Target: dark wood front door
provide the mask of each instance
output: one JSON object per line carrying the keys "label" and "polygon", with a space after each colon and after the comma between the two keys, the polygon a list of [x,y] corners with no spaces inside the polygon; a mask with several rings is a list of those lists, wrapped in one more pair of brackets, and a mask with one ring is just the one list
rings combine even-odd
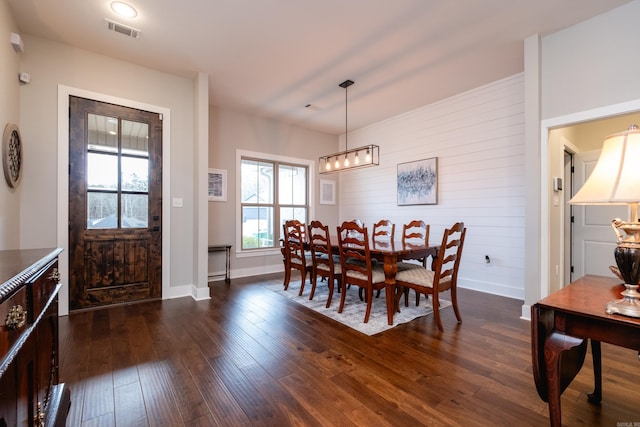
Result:
{"label": "dark wood front door", "polygon": [[70,108],[69,139],[69,271],[70,311],[113,304],[161,298],[162,230],[162,117],[158,114],[72,96],[69,100]]}

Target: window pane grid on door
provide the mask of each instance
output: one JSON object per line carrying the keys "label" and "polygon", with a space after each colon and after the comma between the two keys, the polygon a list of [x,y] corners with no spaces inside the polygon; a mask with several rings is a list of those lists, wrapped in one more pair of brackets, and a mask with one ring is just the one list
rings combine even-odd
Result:
{"label": "window pane grid on door", "polygon": [[88,113],[87,120],[88,127],[87,142],[87,229],[118,228],[149,228],[148,210],[149,196],[149,128],[149,124]]}

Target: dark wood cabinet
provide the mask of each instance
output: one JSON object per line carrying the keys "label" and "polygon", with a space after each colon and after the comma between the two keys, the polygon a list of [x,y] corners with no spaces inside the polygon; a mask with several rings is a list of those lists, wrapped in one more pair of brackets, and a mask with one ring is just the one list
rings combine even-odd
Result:
{"label": "dark wood cabinet", "polygon": [[59,275],[57,266],[60,249],[32,249],[22,250],[0,251],[0,426],[64,426],[70,402],[70,392],[64,385],[59,383],[58,368],[58,309]]}

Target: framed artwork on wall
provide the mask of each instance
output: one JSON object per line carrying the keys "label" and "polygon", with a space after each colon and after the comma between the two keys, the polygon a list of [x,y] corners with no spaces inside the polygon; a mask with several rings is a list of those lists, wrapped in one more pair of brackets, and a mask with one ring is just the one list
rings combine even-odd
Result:
{"label": "framed artwork on wall", "polygon": [[227,171],[219,169],[208,169],[208,201],[227,201]]}
{"label": "framed artwork on wall", "polygon": [[404,163],[397,164],[397,205],[401,206],[406,205],[414,205],[437,204],[437,157],[426,159]]}
{"label": "framed artwork on wall", "polygon": [[326,180],[320,179],[320,204],[327,205],[336,205],[336,198],[335,181],[331,180]]}

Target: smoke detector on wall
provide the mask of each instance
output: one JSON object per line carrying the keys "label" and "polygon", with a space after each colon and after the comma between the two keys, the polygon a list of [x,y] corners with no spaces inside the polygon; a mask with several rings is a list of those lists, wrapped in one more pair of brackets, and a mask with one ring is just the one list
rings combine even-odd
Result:
{"label": "smoke detector on wall", "polygon": [[113,21],[109,19],[105,18],[107,24],[107,28],[112,31],[125,35],[132,38],[139,38],[141,34],[141,30]]}
{"label": "smoke detector on wall", "polygon": [[24,52],[24,45],[22,39],[20,35],[12,32],[10,38],[12,47],[16,53],[20,53]]}

